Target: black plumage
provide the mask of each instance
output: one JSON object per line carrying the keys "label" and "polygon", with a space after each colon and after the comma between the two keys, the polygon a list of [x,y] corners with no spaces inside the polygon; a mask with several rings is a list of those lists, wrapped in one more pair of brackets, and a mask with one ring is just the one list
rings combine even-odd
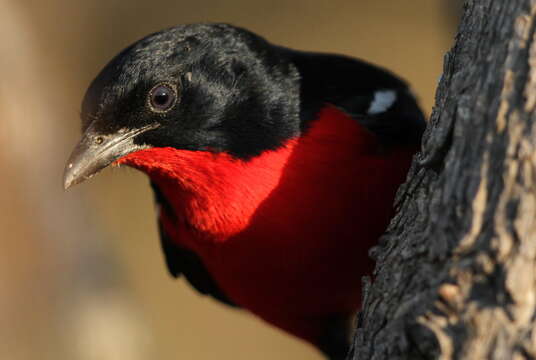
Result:
{"label": "black plumage", "polygon": [[[121,52],[102,71],[89,88],[83,103],[82,114],[84,127],[91,123],[100,134],[112,134],[123,128],[138,128],[156,122],[162,126],[136,137],[135,144],[159,147],[170,146],[183,149],[225,151],[239,158],[247,159],[269,149],[276,149],[287,140],[304,132],[323,106],[331,104],[345,111],[377,135],[384,144],[412,142],[421,135],[425,125],[423,116],[405,82],[383,69],[359,60],[339,55],[297,51],[273,45],[247,30],[224,24],[194,24],[180,26],[150,35]],[[147,107],[147,93],[158,82],[175,84],[180,105],[164,113],[156,113]],[[394,94],[394,100],[385,110],[372,114],[369,110],[377,95],[387,91]]]}

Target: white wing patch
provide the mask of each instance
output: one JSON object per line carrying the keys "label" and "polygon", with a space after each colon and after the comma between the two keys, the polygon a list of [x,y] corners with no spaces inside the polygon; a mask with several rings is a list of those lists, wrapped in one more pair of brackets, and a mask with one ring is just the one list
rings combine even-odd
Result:
{"label": "white wing patch", "polygon": [[379,90],[374,93],[374,98],[370,105],[368,110],[368,114],[373,115],[381,113],[386,111],[395,103],[396,99],[396,92],[393,90]]}

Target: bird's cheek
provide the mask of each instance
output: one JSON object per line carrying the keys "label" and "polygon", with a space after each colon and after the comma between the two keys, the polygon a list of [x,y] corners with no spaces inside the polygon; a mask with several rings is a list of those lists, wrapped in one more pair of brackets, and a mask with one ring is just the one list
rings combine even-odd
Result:
{"label": "bird's cheek", "polygon": [[180,174],[184,156],[181,156],[181,151],[170,147],[154,147],[152,148],[142,149],[128,154],[116,160],[113,164],[114,166],[125,165],[130,166],[146,173],[152,177],[175,177]]}
{"label": "bird's cheek", "polygon": [[117,159],[112,165],[115,166],[125,165],[130,166],[137,168],[141,170],[148,170],[155,167],[164,165],[165,163],[164,158],[158,154],[159,153],[152,148],[148,149],[144,149],[133,152]]}

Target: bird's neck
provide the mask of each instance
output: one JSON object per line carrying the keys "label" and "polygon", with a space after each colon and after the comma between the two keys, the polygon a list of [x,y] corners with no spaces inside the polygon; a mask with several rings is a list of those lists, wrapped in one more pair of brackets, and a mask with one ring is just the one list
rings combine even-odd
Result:
{"label": "bird's neck", "polygon": [[[213,241],[224,240],[242,231],[248,226],[256,211],[278,186],[281,181],[285,181],[285,189],[292,189],[288,195],[288,205],[301,196],[314,196],[315,189],[323,184],[315,185],[315,178],[324,177],[331,171],[342,171],[349,166],[347,156],[353,157],[351,161],[359,161],[353,156],[377,150],[377,143],[375,137],[347,115],[332,107],[326,107],[312,124],[305,134],[297,138],[288,140],[285,145],[275,150],[269,150],[249,160],[239,160],[225,153],[214,153],[203,151],[180,150],[173,148],[152,148],[138,151],[121,158],[119,162],[139,169],[147,173],[163,194],[178,218],[199,234]],[[289,187],[289,182],[297,184]]]}
{"label": "bird's neck", "polygon": [[119,163],[126,164],[145,172],[158,187],[170,205],[175,216],[212,240],[225,239],[243,230],[248,224],[255,211],[277,186],[289,157],[296,145],[296,140],[289,140],[285,145],[276,150],[267,151],[256,157],[248,160],[237,159],[226,153],[214,153],[203,151],[180,150],[173,148],[152,148],[138,151],[120,159]]}

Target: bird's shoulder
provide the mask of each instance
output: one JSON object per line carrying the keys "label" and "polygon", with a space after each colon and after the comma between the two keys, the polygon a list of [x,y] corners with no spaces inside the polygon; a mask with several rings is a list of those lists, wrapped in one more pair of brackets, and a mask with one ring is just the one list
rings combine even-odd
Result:
{"label": "bird's shoulder", "polygon": [[281,53],[289,59],[296,67],[300,76],[301,119],[303,128],[311,121],[326,104],[332,105],[345,112],[365,127],[378,136],[379,140],[386,145],[418,145],[423,134],[426,122],[417,100],[405,81],[387,70],[362,60],[342,55],[297,51],[284,48],[280,48]]}

